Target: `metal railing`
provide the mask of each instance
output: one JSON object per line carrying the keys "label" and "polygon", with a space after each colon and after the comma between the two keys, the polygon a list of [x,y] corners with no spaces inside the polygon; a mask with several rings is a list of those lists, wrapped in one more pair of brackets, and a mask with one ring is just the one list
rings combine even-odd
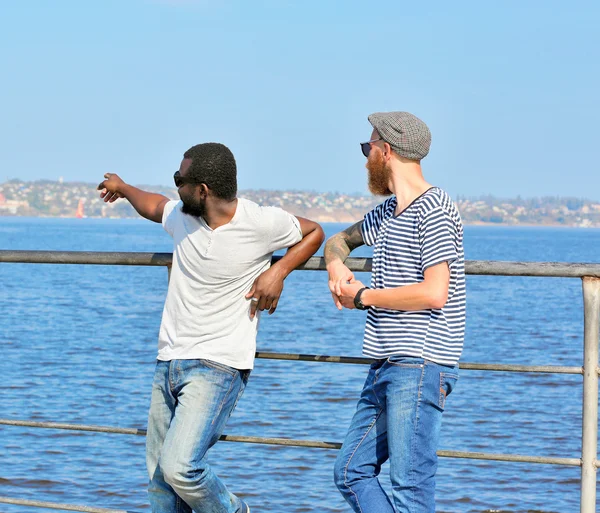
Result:
{"label": "metal railing", "polygon": [[[566,374],[583,374],[582,431],[581,458],[569,458],[456,451],[437,451],[440,457],[532,463],[581,467],[580,513],[594,513],[596,506],[596,474],[600,464],[597,458],[598,436],[598,405],[600,309],[600,264],[479,261],[467,261],[464,266],[468,275],[560,277],[581,278],[583,285],[584,320],[584,351],[582,367],[541,365],[515,365],[476,363],[460,363],[461,370]],[[110,265],[165,266],[170,270],[172,253],[65,252],[0,250],[0,263],[75,264]],[[0,425],[125,434],[145,436],[147,432],[142,429],[46,422],[36,422],[12,419],[0,419]],[[219,438],[223,441],[329,449],[339,449],[342,445],[337,442],[224,435]],[[340,356],[262,352],[258,351],[256,358],[365,365],[372,363],[372,359]],[[120,510],[0,497],[0,503],[95,513],[128,513]],[[351,270],[357,272],[371,272],[371,258],[349,258],[346,263]],[[302,270],[325,270],[324,258],[314,257],[297,269]],[[281,257],[274,257],[272,261],[276,261]]]}

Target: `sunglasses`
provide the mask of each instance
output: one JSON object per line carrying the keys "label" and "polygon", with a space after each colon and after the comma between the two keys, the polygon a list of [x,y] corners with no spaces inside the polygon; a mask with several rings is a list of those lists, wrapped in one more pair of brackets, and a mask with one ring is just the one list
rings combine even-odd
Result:
{"label": "sunglasses", "polygon": [[192,184],[194,183],[199,184],[204,182],[197,182],[191,178],[189,177],[185,177],[181,175],[179,170],[174,173],[173,178],[174,178],[175,186],[178,188],[186,184]]}
{"label": "sunglasses", "polygon": [[378,139],[373,139],[369,141],[360,143],[361,149],[364,156],[368,158],[369,155],[371,150],[371,144],[378,141],[382,140],[382,138],[376,138]]}

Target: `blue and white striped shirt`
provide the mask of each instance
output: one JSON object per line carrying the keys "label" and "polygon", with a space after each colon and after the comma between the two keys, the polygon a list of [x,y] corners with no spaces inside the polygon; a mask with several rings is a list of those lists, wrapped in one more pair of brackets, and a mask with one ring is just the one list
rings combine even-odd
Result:
{"label": "blue and white striped shirt", "polygon": [[381,359],[396,355],[419,357],[446,365],[456,365],[461,355],[464,338],[466,301],[464,269],[463,230],[460,214],[448,194],[436,187],[432,187],[416,199],[398,216],[393,215],[398,202],[394,195],[376,207],[365,216],[362,225],[363,238],[366,244],[374,247],[371,289],[394,288],[422,282],[427,268],[443,262],[448,262],[450,273],[448,300],[443,308],[414,311],[403,311],[372,307],[368,311],[364,337],[363,352],[365,356]]}

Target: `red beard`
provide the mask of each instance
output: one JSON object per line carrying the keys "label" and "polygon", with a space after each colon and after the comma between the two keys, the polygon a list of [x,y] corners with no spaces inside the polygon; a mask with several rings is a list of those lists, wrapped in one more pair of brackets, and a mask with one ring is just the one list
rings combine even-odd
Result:
{"label": "red beard", "polygon": [[392,194],[389,188],[389,183],[391,174],[391,170],[386,165],[383,153],[374,148],[371,151],[367,160],[366,167],[368,170],[368,188],[372,194],[382,196],[387,196]]}

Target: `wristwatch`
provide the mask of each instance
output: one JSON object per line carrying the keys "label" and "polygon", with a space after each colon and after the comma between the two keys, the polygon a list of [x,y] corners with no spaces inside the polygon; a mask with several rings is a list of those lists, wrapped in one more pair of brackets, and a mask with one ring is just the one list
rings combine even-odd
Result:
{"label": "wristwatch", "polygon": [[354,305],[356,308],[360,310],[364,310],[368,309],[368,307],[364,305],[361,299],[362,293],[366,290],[370,288],[368,287],[364,287],[359,290],[358,291],[354,298]]}

